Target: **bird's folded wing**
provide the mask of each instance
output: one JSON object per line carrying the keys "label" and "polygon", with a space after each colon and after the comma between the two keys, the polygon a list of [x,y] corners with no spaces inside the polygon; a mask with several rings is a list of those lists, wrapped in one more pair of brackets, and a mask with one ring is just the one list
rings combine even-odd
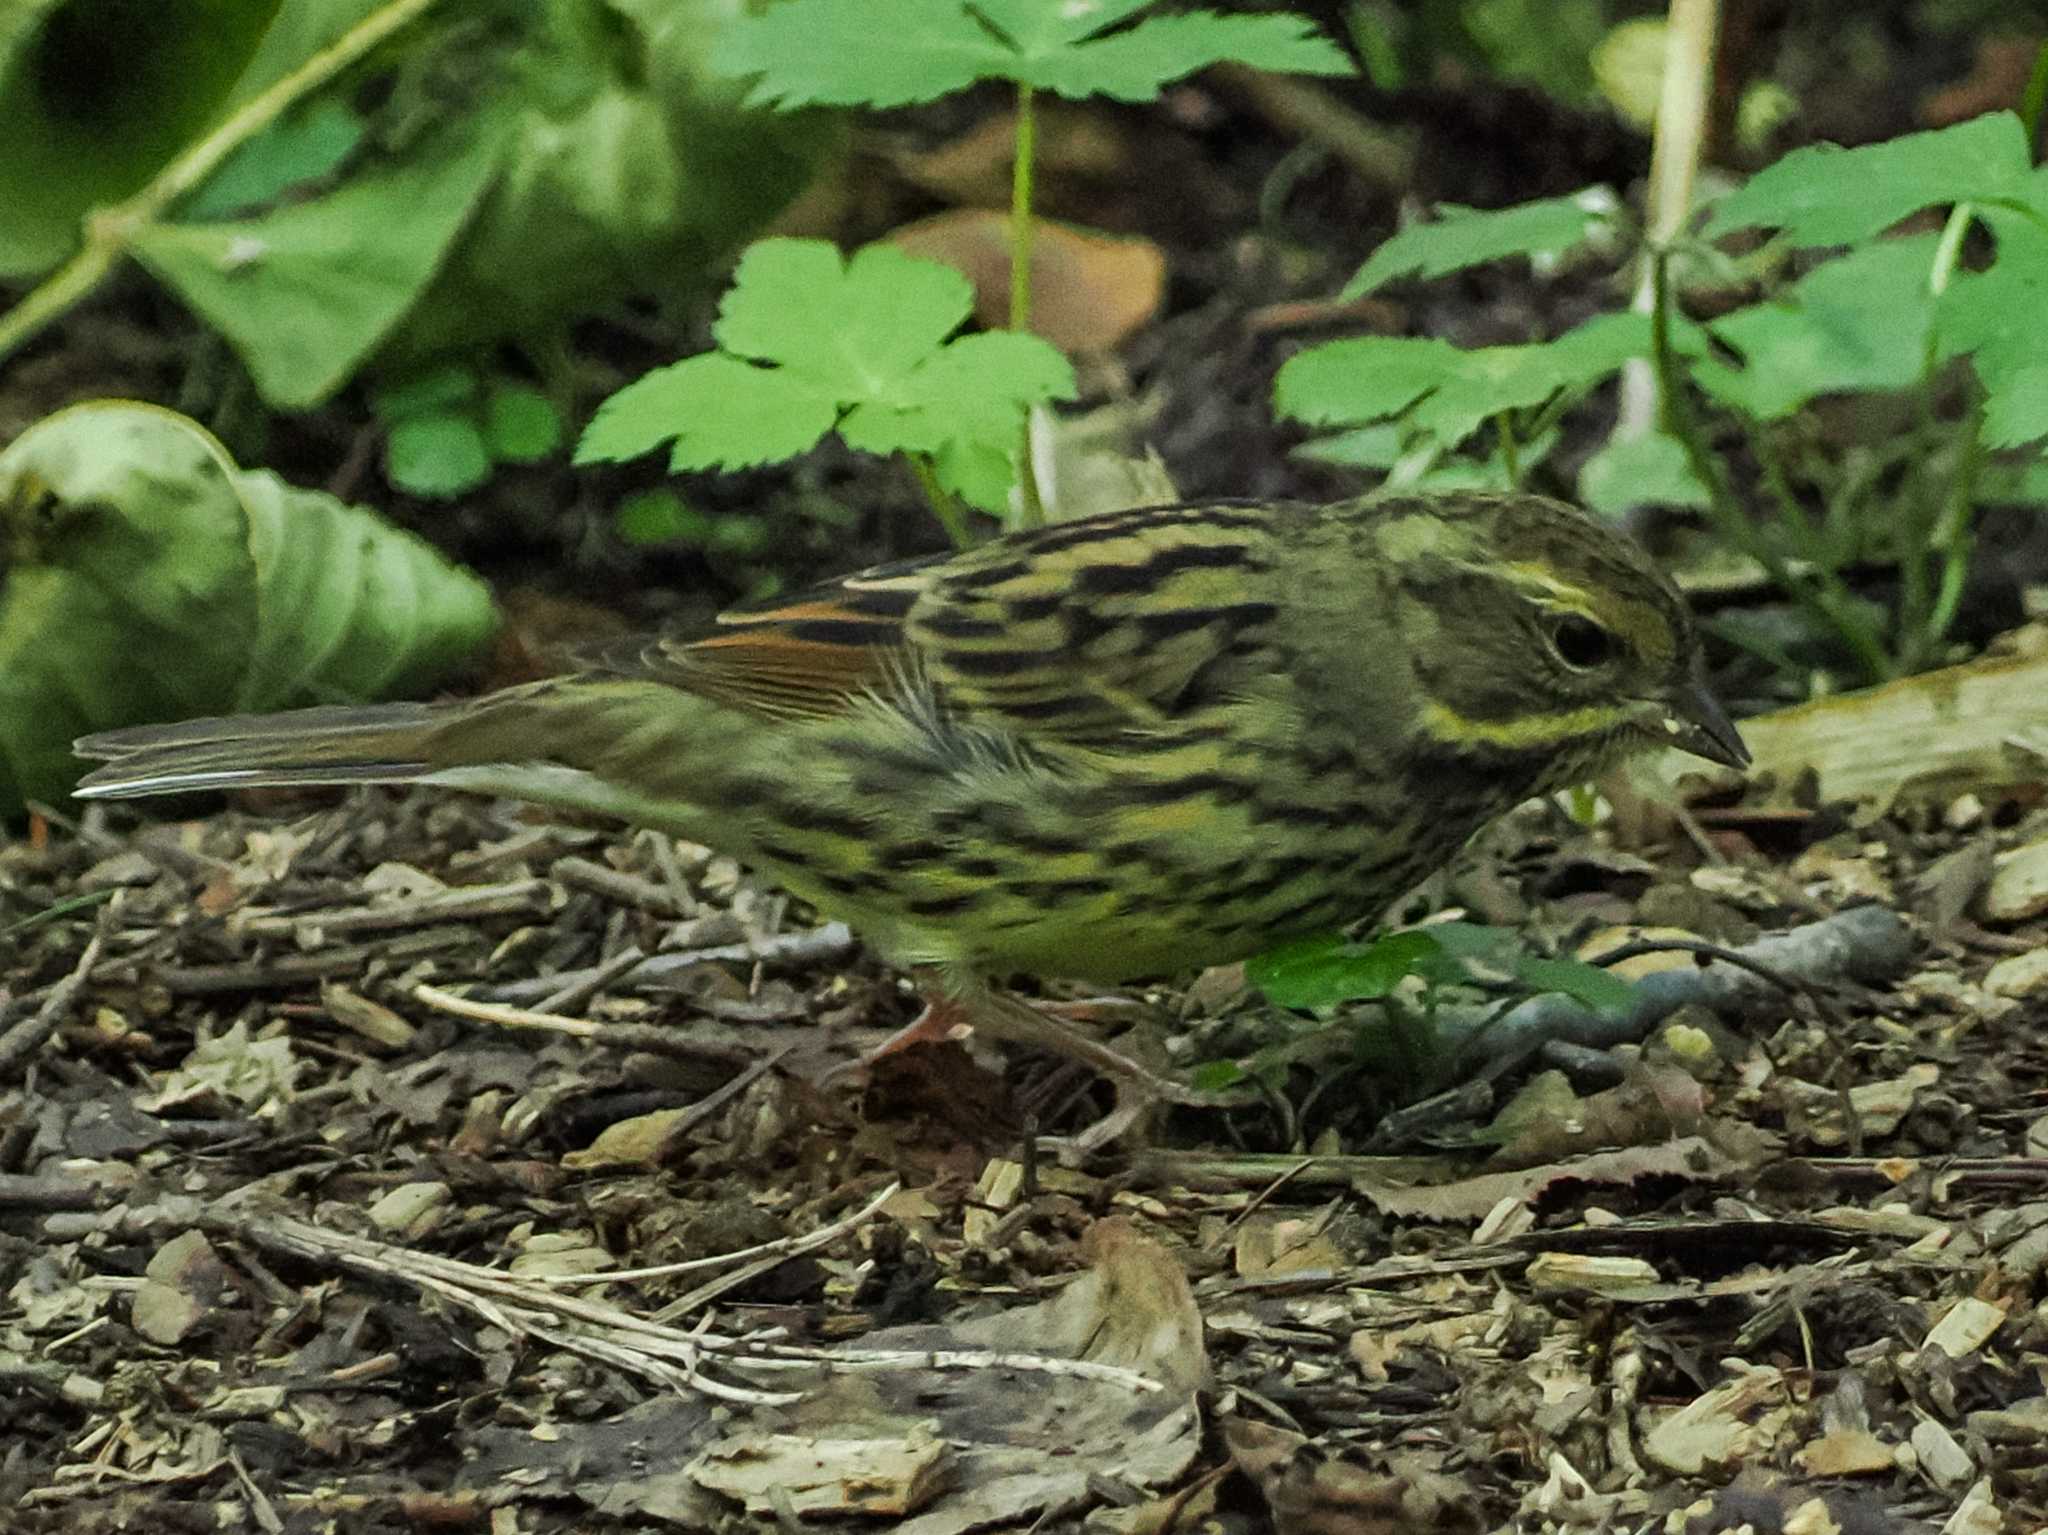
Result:
{"label": "bird's folded wing", "polygon": [[844,710],[855,697],[923,686],[947,712],[1033,738],[1093,741],[1158,727],[1201,703],[1237,691],[1257,669],[1260,645],[1275,616],[1265,523],[1242,507],[1206,506],[1099,517],[1048,528],[1028,540],[868,569],[771,605],[726,614],[710,638],[656,641],[612,667],[650,675],[726,704],[771,717],[818,716]]}

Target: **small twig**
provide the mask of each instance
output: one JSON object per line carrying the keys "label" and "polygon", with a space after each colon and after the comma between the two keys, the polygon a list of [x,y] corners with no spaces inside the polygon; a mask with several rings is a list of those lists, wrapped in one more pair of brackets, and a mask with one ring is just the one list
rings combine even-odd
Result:
{"label": "small twig", "polygon": [[662,1025],[609,1023],[484,1001],[421,982],[410,989],[411,998],[427,1007],[476,1022],[507,1028],[540,1030],[580,1039],[616,1052],[637,1051],[690,1061],[712,1061],[748,1069],[772,1067],[784,1051],[763,1060],[758,1052],[724,1041],[699,1038],[686,1031]]}
{"label": "small twig", "polygon": [[907,1350],[806,1348],[665,1325],[601,1301],[549,1289],[529,1278],[329,1229],[282,1215],[260,1215],[215,1204],[200,1213],[199,1228],[263,1249],[431,1293],[511,1335],[534,1338],[675,1389],[746,1405],[787,1405],[801,1395],[736,1385],[704,1373],[711,1363],[754,1372],[1000,1369],[1093,1379],[1145,1394],[1163,1389],[1159,1383],[1135,1371],[1085,1360],[974,1350]]}
{"label": "small twig", "polygon": [[788,1236],[741,1249],[697,1259],[637,1268],[575,1274],[527,1276],[542,1285],[581,1286],[660,1278],[767,1259],[780,1262],[826,1246],[871,1220],[903,1188],[900,1180],[892,1182],[864,1206],[828,1226],[797,1236]]}
{"label": "small twig", "polygon": [[680,920],[696,914],[687,904],[678,901],[672,889],[581,857],[568,856],[555,860],[549,869],[550,877],[572,887],[585,890],[622,905],[634,907],[665,918]]}
{"label": "small twig", "polygon": [[532,878],[491,885],[457,887],[388,903],[287,913],[240,915],[230,920],[231,930],[251,936],[297,936],[309,929],[324,934],[376,932],[494,916],[541,916],[560,908],[561,890],[547,879]]}
{"label": "small twig", "polygon": [[79,961],[72,971],[50,988],[34,1014],[0,1035],[0,1079],[9,1079],[37,1053],[68,1017],[79,994],[86,984],[99,957],[103,935],[97,932],[86,945]]}
{"label": "small twig", "polygon": [[557,990],[539,1001],[535,1010],[543,1014],[562,1014],[587,1005],[596,994],[636,967],[647,956],[637,945],[629,945],[608,961],[592,970],[581,972]]}
{"label": "small twig", "polygon": [[[621,988],[652,986],[704,964],[742,963],[774,968],[800,968],[841,963],[856,953],[857,945],[845,923],[832,922],[815,929],[779,934],[762,940],[655,953],[615,980]],[[481,995],[496,1003],[521,1004],[541,999],[602,969],[594,967],[479,989]]]}
{"label": "small twig", "polygon": [[756,1255],[727,1274],[719,1275],[658,1309],[655,1320],[668,1323],[706,1308],[719,1297],[780,1266],[790,1258],[822,1248],[869,1221],[901,1189],[901,1182],[892,1184],[866,1206],[840,1221],[801,1238],[780,1240],[719,1257],[668,1266],[670,1272],[741,1260],[751,1253]]}

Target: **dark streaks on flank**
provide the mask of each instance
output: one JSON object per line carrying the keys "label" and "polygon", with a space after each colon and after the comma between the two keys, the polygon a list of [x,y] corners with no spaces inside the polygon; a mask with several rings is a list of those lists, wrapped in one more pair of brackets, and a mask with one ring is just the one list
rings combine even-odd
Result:
{"label": "dark streaks on flank", "polygon": [[880,870],[895,872],[914,868],[921,865],[949,859],[954,851],[950,844],[936,840],[926,839],[895,843],[877,843],[872,854],[875,865]]}
{"label": "dark streaks on flank", "polygon": [[1256,795],[1258,786],[1248,781],[1213,772],[1201,772],[1163,781],[1130,783],[1119,787],[1115,797],[1125,804],[1156,806],[1199,797],[1227,806],[1243,803]]}
{"label": "dark streaks on flank", "polygon": [[1219,624],[1233,631],[1268,624],[1276,617],[1277,607],[1272,603],[1247,602],[1223,607],[1189,608],[1185,610],[1138,614],[1131,620],[1146,640],[1157,642]]}
{"label": "dark streaks on flank", "polygon": [[[791,639],[811,644],[857,648],[873,647],[886,642],[886,626],[877,620],[856,618],[842,619],[801,618],[781,621],[780,625]],[[720,643],[720,636],[714,635],[704,643],[714,646]]]}
{"label": "dark streaks on flank", "polygon": [[874,828],[871,818],[833,811],[812,801],[785,800],[775,806],[776,816],[788,828],[804,832],[818,832],[852,841],[864,841],[872,835]]}
{"label": "dark streaks on flank", "polygon": [[1175,575],[1201,569],[1231,569],[1256,573],[1268,567],[1244,545],[1195,543],[1165,548],[1136,564],[1098,564],[1084,567],[1073,573],[1074,589],[1087,595],[1111,595],[1146,592],[1166,583]]}
{"label": "dark streaks on flank", "polygon": [[1007,892],[1018,898],[1051,906],[1063,901],[1099,897],[1117,894],[1117,885],[1107,878],[1085,877],[1072,879],[1025,880],[1011,882]]}
{"label": "dark streaks on flank", "polygon": [[1045,620],[1056,615],[1069,600],[1064,591],[1010,597],[999,593],[990,594],[1001,601],[1005,615],[1012,623],[1025,624]]}
{"label": "dark streaks on flank", "polygon": [[1005,677],[1042,670],[1047,662],[1049,653],[1039,650],[964,650],[947,652],[943,663],[946,669],[973,677]]}
{"label": "dark streaks on flank", "polygon": [[1010,626],[1005,620],[956,611],[944,610],[919,620],[922,628],[942,638],[957,640],[983,640],[1000,638],[1009,632]]}
{"label": "dark streaks on flank", "polygon": [[905,909],[914,916],[939,918],[960,916],[972,911],[982,903],[983,895],[979,892],[967,892],[949,896],[915,899],[906,902]]}

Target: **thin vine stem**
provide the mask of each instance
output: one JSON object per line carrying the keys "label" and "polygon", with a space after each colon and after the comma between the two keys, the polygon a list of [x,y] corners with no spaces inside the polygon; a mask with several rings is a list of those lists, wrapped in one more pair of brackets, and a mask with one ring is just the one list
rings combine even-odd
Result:
{"label": "thin vine stem", "polygon": [[973,540],[965,512],[957,499],[943,486],[929,458],[915,453],[904,453],[904,460],[929,504],[955,548],[967,548]]}
{"label": "thin vine stem", "polygon": [[[1011,202],[1009,329],[1021,333],[1029,332],[1031,309],[1031,277],[1035,228],[1033,210],[1036,121],[1034,86],[1020,81],[1017,87],[1016,129]],[[1033,449],[1030,413],[1028,407],[1020,424],[1016,457],[1020,500],[1019,525],[1026,528],[1042,526],[1046,521],[1046,510],[1037,477]]]}

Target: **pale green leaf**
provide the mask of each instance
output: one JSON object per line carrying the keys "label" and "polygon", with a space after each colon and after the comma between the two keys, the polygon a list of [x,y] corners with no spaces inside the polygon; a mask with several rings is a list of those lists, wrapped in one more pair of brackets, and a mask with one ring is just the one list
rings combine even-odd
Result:
{"label": "pale green leaf", "polygon": [[1648,354],[1649,316],[1626,313],[1598,316],[1551,342],[1464,350],[1432,338],[1360,338],[1336,342],[1299,354],[1282,367],[1276,385],[1276,403],[1281,413],[1319,424],[1354,424],[1400,415],[1413,427],[1454,445],[1499,412],[1541,404],[1562,390],[1590,387],[1632,357]]}
{"label": "pale green leaf", "polygon": [[752,245],[742,259],[713,331],[721,347],[729,353],[799,369],[819,388],[848,401],[883,396],[965,322],[973,307],[973,289],[967,278],[949,266],[915,257],[885,243],[864,247],[847,260],[827,241],[771,238]]}
{"label": "pale green leaf", "polygon": [[1613,195],[1598,186],[1567,196],[1530,202],[1495,211],[1481,211],[1444,204],[1433,222],[1412,224],[1382,243],[1343,290],[1343,298],[1355,298],[1400,277],[1433,278],[1474,265],[1519,255],[1554,258],[1613,231],[1617,222]]}
{"label": "pale green leaf", "polygon": [[[364,510],[235,466],[220,445],[192,422],[157,407],[98,400],[70,408],[31,427],[0,453],[0,531],[15,550],[0,598],[0,779],[11,778],[15,792],[51,799],[66,792],[81,769],[69,746],[78,734],[134,723],[378,698],[433,686],[486,641],[497,621],[486,588],[419,540]],[[19,811],[19,798],[0,801],[0,816]]]}
{"label": "pale green leaf", "polygon": [[[1999,210],[1986,210],[1984,217],[1997,236],[1996,261],[1985,271],[1956,275],[1937,303],[1937,339],[1943,357],[1968,356],[1985,390],[1985,442],[1993,448],[2019,447],[2048,434],[2048,418],[2041,397],[2042,348],[2037,326],[2030,319],[2048,313],[2048,233],[2035,218]],[[2033,199],[2048,208],[2048,167],[2033,177]]]}
{"label": "pale green leaf", "polygon": [[493,459],[517,463],[534,463],[555,452],[564,438],[564,424],[558,410],[546,394],[531,386],[500,381],[491,384],[485,400],[484,434]]}
{"label": "pale green leaf", "polygon": [[1928,279],[1939,236],[1932,234],[1874,242],[1821,265],[1774,299],[1729,313],[1710,327],[1716,339],[1743,361],[1734,365],[1712,352],[1694,361],[1695,380],[1717,398],[1760,420],[1781,420],[1822,394],[1859,390],[1890,390],[1908,387],[1920,378],[1935,307]]}
{"label": "pale green leaf", "polygon": [[1581,467],[1578,482],[1578,500],[1589,509],[1610,517],[1619,517],[1637,506],[1660,505],[1705,508],[1710,504],[1707,488],[1700,482],[1681,443],[1663,432],[1651,432],[1631,438],[1613,437]]}
{"label": "pale green leaf", "polygon": [[1946,127],[1850,149],[1825,143],[1795,150],[1759,172],[1716,207],[1705,231],[1712,238],[1753,224],[1779,228],[1798,245],[1845,245],[1867,239],[1923,208],[1965,201],[1980,202],[2022,199],[2027,192],[2031,159],[2021,123],[2015,113],[2001,110]]}
{"label": "pale green leaf", "polygon": [[394,484],[415,495],[445,500],[479,488],[490,477],[491,455],[476,421],[466,413],[438,412],[406,416],[391,427],[387,438],[385,460],[387,474]]}
{"label": "pale green leaf", "polygon": [[1092,42],[1021,59],[1012,76],[1045,90],[1076,99],[1098,94],[1129,102],[1152,101],[1169,82],[1223,61],[1277,73],[1350,74],[1350,61],[1304,19],[1280,15],[1222,16],[1203,11],[1158,17]]}

